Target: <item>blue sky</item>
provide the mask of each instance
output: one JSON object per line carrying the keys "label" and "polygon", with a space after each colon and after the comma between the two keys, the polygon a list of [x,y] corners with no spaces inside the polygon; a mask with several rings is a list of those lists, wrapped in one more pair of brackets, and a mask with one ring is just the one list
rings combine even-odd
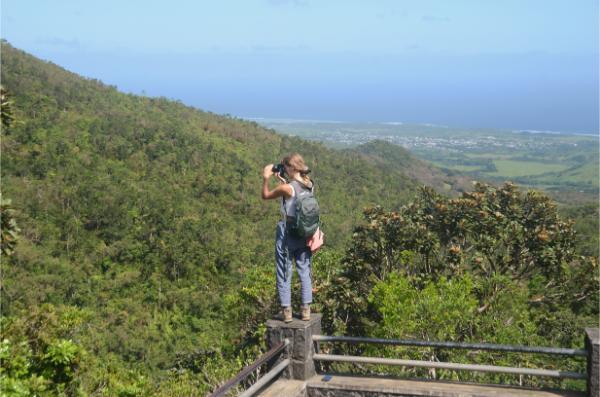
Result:
{"label": "blue sky", "polygon": [[395,121],[433,123],[453,126],[548,130],[593,133],[599,132],[598,89],[599,6],[596,0],[519,0],[331,1],[321,0],[171,1],[1,0],[1,36],[15,46],[85,76],[97,78],[124,91],[173,98],[206,110],[239,116],[360,121]]}

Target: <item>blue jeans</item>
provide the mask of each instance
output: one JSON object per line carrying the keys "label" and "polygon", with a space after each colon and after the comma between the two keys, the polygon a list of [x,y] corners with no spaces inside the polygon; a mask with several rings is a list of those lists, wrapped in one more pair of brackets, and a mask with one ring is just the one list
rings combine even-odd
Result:
{"label": "blue jeans", "polygon": [[295,259],[296,267],[301,283],[301,288],[302,304],[310,304],[312,300],[311,261],[312,254],[309,247],[307,247],[305,239],[292,236],[286,231],[286,225],[283,220],[277,223],[276,232],[275,257],[276,271],[276,283],[281,306],[291,306],[292,258]]}

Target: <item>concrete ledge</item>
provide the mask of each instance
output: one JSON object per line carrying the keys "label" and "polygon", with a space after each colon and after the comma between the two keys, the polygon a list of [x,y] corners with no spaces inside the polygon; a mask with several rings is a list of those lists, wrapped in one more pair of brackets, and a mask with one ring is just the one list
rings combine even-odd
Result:
{"label": "concrete ledge", "polygon": [[324,374],[314,376],[306,383],[307,397],[419,397],[423,396],[434,397],[553,397],[584,397],[586,393],[560,391],[536,390],[511,387],[453,383],[437,381],[402,380],[381,378],[353,377],[349,376],[333,375],[329,381],[324,381]]}
{"label": "concrete ledge", "polygon": [[256,396],[258,397],[306,397],[306,382],[302,381],[287,379],[280,379],[272,384],[266,389]]}

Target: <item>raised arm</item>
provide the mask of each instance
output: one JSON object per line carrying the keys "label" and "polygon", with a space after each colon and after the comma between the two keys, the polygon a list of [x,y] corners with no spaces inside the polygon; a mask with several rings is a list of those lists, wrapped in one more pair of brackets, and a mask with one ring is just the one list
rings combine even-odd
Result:
{"label": "raised arm", "polygon": [[262,199],[266,200],[273,199],[280,197],[284,197],[289,198],[292,196],[292,188],[287,184],[281,184],[276,187],[272,190],[269,190],[269,181],[270,177],[274,175],[272,169],[274,164],[270,164],[265,167],[263,171]]}

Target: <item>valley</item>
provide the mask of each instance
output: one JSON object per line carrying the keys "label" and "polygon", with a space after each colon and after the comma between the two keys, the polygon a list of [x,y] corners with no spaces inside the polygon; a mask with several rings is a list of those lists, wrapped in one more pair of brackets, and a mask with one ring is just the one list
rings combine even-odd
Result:
{"label": "valley", "polygon": [[462,129],[428,124],[380,123],[356,123],[263,119],[256,119],[261,124],[282,133],[320,142],[335,148],[352,148],[374,140],[386,141],[403,147],[418,157],[448,171],[456,171],[476,179],[498,182],[508,180],[533,188],[546,190],[556,196],[577,192],[581,202],[597,198],[599,185],[599,141],[598,136],[588,135],[563,134],[537,131],[515,131],[491,129]]}

